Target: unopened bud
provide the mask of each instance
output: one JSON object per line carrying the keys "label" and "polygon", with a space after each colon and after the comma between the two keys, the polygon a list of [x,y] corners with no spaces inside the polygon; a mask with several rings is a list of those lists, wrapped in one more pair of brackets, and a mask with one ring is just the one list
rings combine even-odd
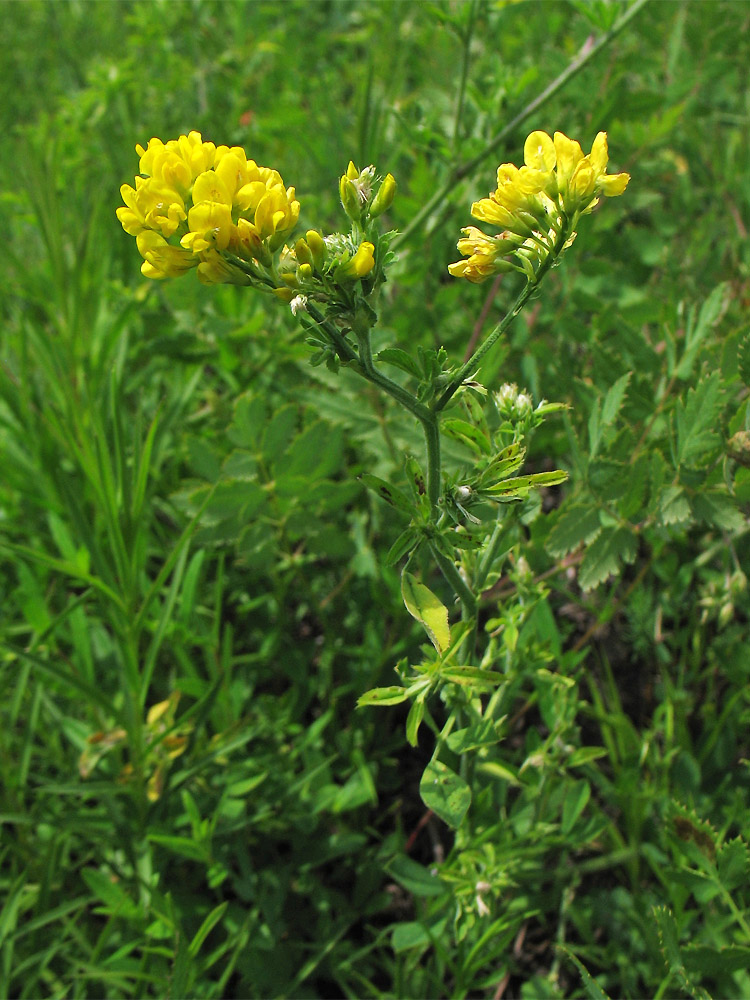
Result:
{"label": "unopened bud", "polygon": [[297,240],[294,249],[295,255],[299,263],[311,265],[313,264],[313,255],[310,248],[304,239],[301,238]]}
{"label": "unopened bud", "polygon": [[369,213],[372,218],[377,217],[389,209],[393,202],[396,190],[396,181],[392,174],[388,173],[381,184],[377,193],[370,206]]}
{"label": "unopened bud", "polygon": [[322,272],[325,261],[325,243],[321,235],[316,230],[311,230],[306,233],[306,241],[312,255],[314,265],[317,270]]}
{"label": "unopened bud", "polygon": [[358,224],[361,219],[361,207],[357,189],[353,181],[345,173],[340,180],[340,197],[343,208],[350,220]]}

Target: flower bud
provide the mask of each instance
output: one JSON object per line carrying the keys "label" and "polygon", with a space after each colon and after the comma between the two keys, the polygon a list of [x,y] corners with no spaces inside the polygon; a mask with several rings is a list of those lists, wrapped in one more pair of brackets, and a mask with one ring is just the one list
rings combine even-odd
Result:
{"label": "flower bud", "polygon": [[378,191],[370,206],[369,213],[371,218],[375,218],[389,209],[393,202],[396,190],[396,181],[392,174],[388,173],[382,182]]}
{"label": "flower bud", "polygon": [[361,207],[357,189],[353,181],[345,174],[340,178],[340,194],[341,202],[345,212],[352,222],[359,223],[361,219]]}
{"label": "flower bud", "polygon": [[320,234],[315,230],[311,230],[306,233],[306,241],[312,255],[314,265],[317,270],[322,272],[325,262],[326,249],[324,240]]}
{"label": "flower bud", "polygon": [[313,265],[313,255],[309,246],[304,239],[301,238],[297,240],[294,248],[295,256],[300,264]]}

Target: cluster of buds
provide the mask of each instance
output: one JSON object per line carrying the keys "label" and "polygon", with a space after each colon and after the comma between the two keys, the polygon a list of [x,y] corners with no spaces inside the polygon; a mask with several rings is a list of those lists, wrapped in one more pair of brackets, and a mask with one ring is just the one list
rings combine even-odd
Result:
{"label": "cluster of buds", "polygon": [[494,400],[500,415],[505,418],[512,420],[526,417],[531,413],[533,406],[532,398],[528,393],[519,391],[515,383],[504,383],[494,395]]}
{"label": "cluster of buds", "polygon": [[167,143],[153,137],[145,149],[138,144],[141,176],[135,178],[135,188],[123,184],[121,192],[125,205],[116,212],[125,231],[134,236],[143,259],[142,273],[149,278],[160,279],[179,276],[196,267],[199,279],[206,284],[223,283],[252,284],[254,276],[269,285],[268,269],[272,267],[272,256],[296,224],[300,208],[293,188],[285,188],[279,172],[250,161],[241,147],[216,146],[211,142],[204,142],[199,132],[193,131]]}
{"label": "cluster of buds", "polygon": [[337,293],[370,274],[375,266],[374,244],[366,240],[356,243],[349,237],[339,234],[323,237],[318,231],[310,230],[291,247],[285,246],[282,251],[277,271],[281,284],[273,291],[280,299],[291,303],[294,312],[303,307],[309,295],[321,299],[337,298]]}
{"label": "cluster of buds", "polygon": [[376,174],[375,167],[371,165],[360,171],[351,160],[345,173],[340,179],[339,191],[342,205],[349,219],[357,226],[364,224],[368,219],[375,219],[389,209],[394,199],[396,188],[396,182],[392,174],[388,173],[375,191]]}
{"label": "cluster of buds", "polygon": [[487,197],[473,204],[471,214],[477,220],[489,223],[502,230],[499,236],[489,236],[474,226],[463,228],[464,237],[456,245],[465,259],[449,265],[450,273],[476,283],[498,274],[516,270],[522,272],[530,282],[534,282],[540,267],[552,255],[557,256],[573,242],[579,218],[596,208],[600,195],[617,196],[624,192],[630,179],[627,173],[607,175],[608,152],[606,132],[598,133],[589,154],[584,156],[580,144],[557,131],[552,139],[546,132],[533,131],[524,144],[525,165],[519,168],[510,163],[502,164],[497,170],[497,189]]}

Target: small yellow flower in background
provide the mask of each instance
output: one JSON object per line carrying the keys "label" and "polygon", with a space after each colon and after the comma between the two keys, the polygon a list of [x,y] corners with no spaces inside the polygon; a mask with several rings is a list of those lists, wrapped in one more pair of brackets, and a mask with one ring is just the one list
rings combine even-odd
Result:
{"label": "small yellow flower in background", "polygon": [[[166,143],[153,137],[145,148],[137,144],[142,176],[136,177],[135,186],[123,185],[121,192],[125,206],[116,211],[124,230],[135,237],[143,259],[142,273],[149,278],[174,278],[196,267],[199,279],[207,283],[226,282],[249,285],[254,265],[271,266],[271,254],[281,246],[285,237],[297,223],[300,207],[293,188],[286,188],[278,171],[249,161],[242,147],[219,146],[202,140],[201,133],[194,131]],[[219,255],[226,251],[248,265],[248,270]]]}
{"label": "small yellow flower in background", "polygon": [[466,259],[449,265],[449,273],[479,283],[490,276],[510,270],[520,270],[531,282],[551,253],[557,255],[574,241],[579,217],[594,210],[601,195],[612,197],[624,193],[630,178],[627,173],[607,175],[608,153],[606,132],[599,132],[589,154],[585,156],[579,143],[558,132],[552,137],[539,130],[530,133],[524,144],[524,165],[519,168],[509,163],[500,165],[497,172],[497,188],[489,196],[474,203],[471,212],[473,217],[504,230],[500,238],[491,238],[474,227],[464,228],[465,238],[458,241],[458,249]]}

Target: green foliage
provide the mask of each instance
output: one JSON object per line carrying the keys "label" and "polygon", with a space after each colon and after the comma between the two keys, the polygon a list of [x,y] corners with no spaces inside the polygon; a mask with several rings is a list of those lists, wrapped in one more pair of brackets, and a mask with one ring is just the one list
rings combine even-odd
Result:
{"label": "green foliage", "polygon": [[[750,502],[750,336],[747,323],[750,205],[745,71],[750,51],[744,4],[405,2],[118,3],[2,2],[0,213],[6,240],[0,357],[0,995],[74,997],[466,997],[741,996],[750,993],[747,518]],[[133,179],[133,144],[194,129],[277,167],[303,203],[300,230],[341,227],[337,179],[350,159],[396,176],[398,195],[385,215],[376,325],[371,328],[373,365],[426,408],[444,403],[439,515],[436,519],[422,425],[336,354],[311,313],[304,324],[245,289],[143,281],[132,242],[114,219],[119,184]],[[627,194],[582,220],[577,242],[448,401],[457,371],[517,300],[516,276],[477,286],[448,278],[456,237],[503,160],[518,161],[525,134],[535,128],[591,139],[607,129],[614,168],[633,175]],[[338,331],[355,343],[357,315]]]}

